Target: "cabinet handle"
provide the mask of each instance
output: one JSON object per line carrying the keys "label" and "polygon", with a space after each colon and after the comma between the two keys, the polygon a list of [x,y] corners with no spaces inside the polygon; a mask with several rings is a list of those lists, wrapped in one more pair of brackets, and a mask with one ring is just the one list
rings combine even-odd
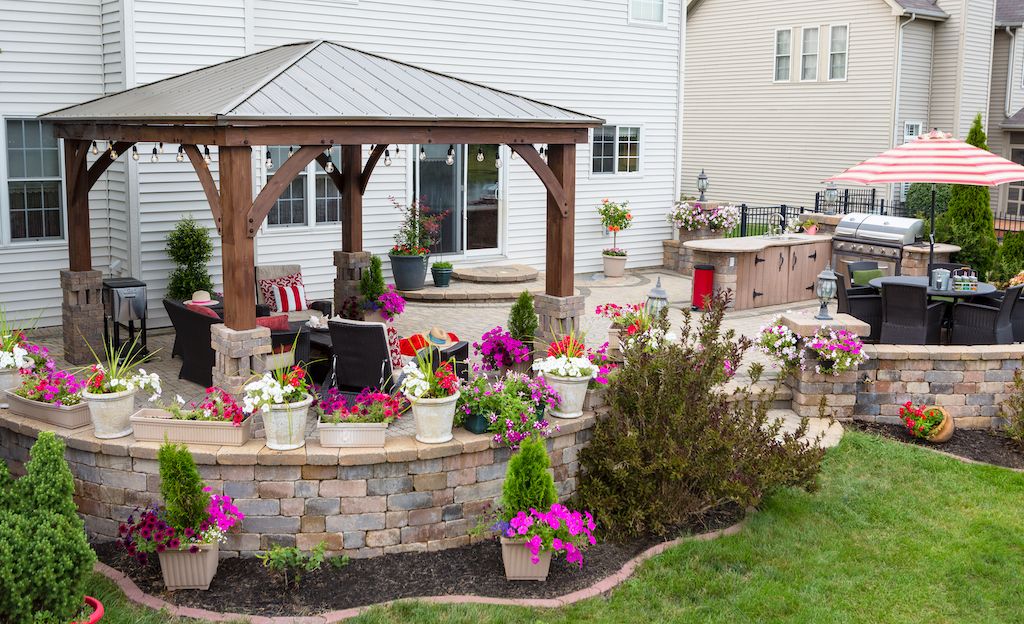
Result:
{"label": "cabinet handle", "polygon": [[778,270],[782,271],[781,270],[784,264],[784,255],[780,251],[779,256]]}
{"label": "cabinet handle", "polygon": [[763,258],[762,258],[755,256],[755,261],[754,259],[755,265],[767,261]]}
{"label": "cabinet handle", "polygon": [[816,260],[817,258],[817,251],[815,250],[814,252],[808,255],[808,258],[812,260]]}
{"label": "cabinet handle", "polygon": [[764,293],[754,290],[753,293],[753,298],[755,299],[758,297],[763,296]]}
{"label": "cabinet handle", "polygon": [[795,270],[798,258],[797,254],[794,250],[792,257],[791,266],[791,270]]}
{"label": "cabinet handle", "polygon": [[813,284],[809,286],[804,290],[810,291],[812,291],[815,289],[815,285]]}

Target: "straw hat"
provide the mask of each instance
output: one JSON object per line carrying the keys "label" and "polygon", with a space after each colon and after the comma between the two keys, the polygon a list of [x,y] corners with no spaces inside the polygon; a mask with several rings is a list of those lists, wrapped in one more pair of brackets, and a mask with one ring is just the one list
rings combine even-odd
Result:
{"label": "straw hat", "polygon": [[208,306],[217,305],[219,301],[212,299],[210,293],[204,290],[194,291],[191,299],[184,302],[187,305],[201,305]]}
{"label": "straw hat", "polygon": [[424,346],[435,346],[443,349],[455,343],[450,334],[444,331],[438,327],[434,326],[428,332],[415,334],[422,338]]}

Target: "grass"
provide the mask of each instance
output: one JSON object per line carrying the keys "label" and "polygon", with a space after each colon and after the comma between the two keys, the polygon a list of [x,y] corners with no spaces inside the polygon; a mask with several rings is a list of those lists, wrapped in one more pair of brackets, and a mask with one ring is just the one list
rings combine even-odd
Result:
{"label": "grass", "polygon": [[[847,433],[841,445],[826,456],[819,493],[783,492],[769,499],[741,535],[712,542],[682,545],[644,564],[635,576],[606,599],[591,600],[557,611],[471,606],[433,606],[415,602],[373,609],[354,621],[363,624],[438,622],[467,624],[597,622],[690,622],[731,624],[749,622],[838,623],[991,623],[1024,621],[1024,588],[1018,574],[1024,567],[1024,475],[996,467],[965,464],[924,450],[858,433]],[[161,615],[127,606],[110,585],[100,583],[98,592],[112,614],[105,624],[170,622]]]}

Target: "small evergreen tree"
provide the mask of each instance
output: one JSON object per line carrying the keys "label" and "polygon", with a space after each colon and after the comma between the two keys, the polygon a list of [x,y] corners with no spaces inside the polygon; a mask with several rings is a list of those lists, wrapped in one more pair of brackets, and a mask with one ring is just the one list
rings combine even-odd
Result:
{"label": "small evergreen tree", "polygon": [[[925,229],[926,235],[931,231],[930,217],[931,211],[932,183],[912,183],[907,192],[905,202],[906,214],[915,218],[923,219],[926,223]],[[936,184],[936,200],[935,213],[937,221],[947,210],[950,198],[950,184]]]}
{"label": "small evergreen tree", "polygon": [[187,446],[165,443],[160,448],[157,456],[161,481],[160,487],[167,515],[167,523],[177,530],[183,530],[187,528],[199,529],[202,522],[208,518],[208,509],[211,495],[203,491],[204,486],[193,458]]}
{"label": "small evergreen tree", "polygon": [[184,300],[189,299],[194,292],[201,290],[212,291],[214,286],[207,265],[213,255],[213,245],[208,230],[189,216],[178,222],[174,229],[167,237],[167,254],[177,266],[169,277],[167,296],[172,299]]}
{"label": "small evergreen tree", "polygon": [[528,344],[534,341],[539,325],[533,298],[529,291],[524,290],[519,296],[510,311],[508,323],[509,331],[514,338]]}
{"label": "small evergreen tree", "polygon": [[[985,279],[993,268],[998,246],[994,228],[994,217],[991,209],[989,188],[983,186],[963,185],[951,185],[949,206],[941,218],[937,219],[938,239],[961,247],[961,251],[957,254],[957,261],[969,265],[978,272],[980,278]],[[981,115],[977,114],[966,141],[970,145],[987,150],[987,138],[983,129]]]}
{"label": "small evergreen tree", "polygon": [[1019,273],[1024,270],[1024,232],[1010,232],[1005,235],[999,249],[991,278],[999,282],[1006,282]]}
{"label": "small evergreen tree", "polygon": [[553,477],[549,471],[550,461],[544,441],[537,436],[533,436],[522,442],[519,451],[514,454],[509,461],[503,487],[501,503],[503,515],[507,521],[521,511],[528,511],[532,508],[539,510],[548,510],[558,499]]}
{"label": "small evergreen tree", "polygon": [[16,509],[24,514],[37,510],[48,510],[73,521],[81,522],[77,513],[77,508],[73,500],[74,492],[74,478],[64,457],[65,444],[51,432],[42,432],[30,450],[30,460],[25,464],[26,475],[15,482],[13,487]]}
{"label": "small evergreen tree", "polygon": [[373,255],[370,260],[370,265],[363,272],[360,278],[360,292],[363,297],[363,301],[364,305],[376,302],[378,298],[386,292],[382,266],[382,261],[380,257]]}

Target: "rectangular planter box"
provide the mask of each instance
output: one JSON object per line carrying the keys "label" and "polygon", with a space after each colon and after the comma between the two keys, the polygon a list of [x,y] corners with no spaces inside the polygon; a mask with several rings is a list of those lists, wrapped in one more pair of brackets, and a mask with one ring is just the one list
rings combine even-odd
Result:
{"label": "rectangular planter box", "polygon": [[548,575],[552,556],[551,550],[541,550],[539,554],[539,563],[534,565],[531,561],[531,554],[525,545],[526,540],[521,538],[513,539],[501,537],[502,557],[507,580],[514,581],[545,581]]}
{"label": "rectangular planter box", "polygon": [[602,387],[597,389],[588,389],[584,403],[584,411],[592,411],[597,409],[606,406],[605,391]]}
{"label": "rectangular planter box", "polygon": [[27,399],[17,395],[11,389],[6,391],[10,412],[15,415],[30,418],[56,426],[69,429],[75,429],[87,426],[91,424],[90,414],[87,402],[83,401],[75,406],[62,406],[58,407],[51,404]]}
{"label": "rectangular planter box", "polygon": [[367,448],[383,448],[385,444],[386,432],[388,425],[384,423],[341,423],[335,424],[318,421],[318,429],[321,446],[328,448],[362,447]]}
{"label": "rectangular planter box", "polygon": [[165,410],[146,408],[140,410],[131,416],[130,420],[136,440],[161,442],[165,440],[175,443],[187,443],[226,446],[241,446],[251,439],[252,417],[248,417],[237,427],[229,421],[199,421],[172,419]]}
{"label": "rectangular planter box", "polygon": [[213,543],[199,545],[199,552],[191,553],[187,550],[181,551],[175,551],[167,550],[158,554],[158,556],[166,588],[171,591],[187,589],[208,590],[210,584],[216,573],[219,561],[219,543]]}

